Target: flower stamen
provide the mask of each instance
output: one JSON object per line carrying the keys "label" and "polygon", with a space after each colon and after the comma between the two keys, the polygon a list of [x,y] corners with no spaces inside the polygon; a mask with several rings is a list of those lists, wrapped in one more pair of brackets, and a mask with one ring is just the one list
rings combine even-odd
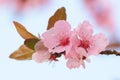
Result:
{"label": "flower stamen", "polygon": [[69,42],[69,38],[64,38],[66,39],[61,39],[60,41],[60,45],[63,46],[64,46],[68,45],[70,41]]}
{"label": "flower stamen", "polygon": [[86,49],[90,47],[90,44],[88,40],[80,40],[80,45],[77,47],[82,47]]}

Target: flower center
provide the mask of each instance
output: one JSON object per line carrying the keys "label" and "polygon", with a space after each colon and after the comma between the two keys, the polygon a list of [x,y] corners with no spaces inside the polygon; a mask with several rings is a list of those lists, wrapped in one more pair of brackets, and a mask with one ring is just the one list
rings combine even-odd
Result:
{"label": "flower center", "polygon": [[80,40],[81,44],[80,43],[79,47],[82,47],[86,49],[90,47],[89,42],[88,40]]}
{"label": "flower center", "polygon": [[65,38],[60,40],[60,44],[61,46],[65,46],[69,44],[70,40],[69,42],[69,38]]}

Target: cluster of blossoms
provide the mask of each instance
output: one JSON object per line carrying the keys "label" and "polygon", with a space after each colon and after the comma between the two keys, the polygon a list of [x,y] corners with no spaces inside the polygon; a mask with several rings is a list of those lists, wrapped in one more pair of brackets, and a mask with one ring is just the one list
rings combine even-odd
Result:
{"label": "cluster of blossoms", "polygon": [[40,63],[42,62],[49,61],[54,60],[52,61],[57,61],[56,57],[57,58],[61,56],[61,55],[65,55],[64,56],[67,61],[66,66],[71,69],[73,68],[77,68],[81,66],[85,67],[84,61],[90,62],[89,57],[89,56],[94,55],[98,55],[101,51],[105,50],[106,46],[110,43],[109,42],[105,35],[101,33],[93,35],[93,31],[92,26],[88,21],[84,21],[83,23],[78,25],[78,27],[72,30],[70,24],[64,20],[60,20],[56,22],[52,28],[42,34],[41,39],[35,46],[35,51],[37,51],[33,54],[32,59]]}

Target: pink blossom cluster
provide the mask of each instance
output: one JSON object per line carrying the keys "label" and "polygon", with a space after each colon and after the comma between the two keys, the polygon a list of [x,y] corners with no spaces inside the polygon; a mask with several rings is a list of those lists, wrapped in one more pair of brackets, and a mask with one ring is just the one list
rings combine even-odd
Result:
{"label": "pink blossom cluster", "polygon": [[42,38],[35,46],[35,51],[37,51],[33,54],[32,59],[36,61],[42,63],[40,62],[50,61],[52,60],[57,61],[57,59],[56,58],[61,56],[63,54],[67,62],[66,64],[68,68],[72,69],[73,68],[78,68],[82,65],[84,68],[85,66],[84,62],[86,61],[89,62],[89,56],[94,55],[98,55],[101,51],[105,50],[106,46],[110,43],[109,42],[105,35],[101,33],[93,35],[93,30],[92,26],[88,21],[84,21],[83,23],[78,25],[78,27],[72,30],[70,25],[67,21],[63,20],[58,20],[60,21],[56,21],[56,22],[52,28],[42,34],[41,38]]}

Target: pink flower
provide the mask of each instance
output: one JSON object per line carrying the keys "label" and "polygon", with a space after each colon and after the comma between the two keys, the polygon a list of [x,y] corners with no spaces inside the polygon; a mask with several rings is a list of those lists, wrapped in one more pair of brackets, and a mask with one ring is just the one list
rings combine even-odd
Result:
{"label": "pink flower", "polygon": [[79,47],[81,48],[77,48],[76,51],[73,47],[71,50],[69,54],[70,55],[67,55],[68,60],[66,64],[68,68],[72,69],[73,68],[79,68],[81,65],[85,68],[84,60],[86,59],[87,60],[88,55],[87,54],[85,50],[86,49]]}
{"label": "pink flower", "polygon": [[69,42],[71,32],[70,29],[71,29],[69,23],[63,20],[61,20],[57,21],[54,25],[54,27],[42,34],[44,45],[48,48],[49,48],[50,51],[54,53],[55,52],[59,53],[65,51],[67,51],[68,50],[70,41]]}
{"label": "pink flower", "polygon": [[68,59],[67,63],[67,67],[71,69],[73,68],[77,68],[80,67],[81,64],[85,69],[84,59],[85,60],[90,63],[89,56],[93,55],[97,55],[102,51],[103,51],[108,44],[109,42],[105,36],[105,35],[100,33],[100,34],[93,35],[93,31],[92,26],[88,23],[90,22],[85,21],[77,27],[72,34],[70,40],[70,48],[68,52],[67,52],[65,56],[66,58],[67,59]]}
{"label": "pink flower", "polygon": [[51,54],[49,53],[48,48],[47,48],[44,46],[42,41],[38,41],[40,42],[36,43],[35,47],[35,51],[37,51],[32,55],[32,59],[36,61],[37,62],[41,63],[42,62],[48,61],[50,57]]}
{"label": "pink flower", "polygon": [[101,33],[94,35],[93,36],[93,31],[91,23],[90,25],[89,22],[85,21],[83,23],[78,26],[79,27],[75,29],[76,34],[78,37],[78,39],[80,43],[79,42],[78,47],[80,47],[84,48],[89,55],[95,55],[100,54],[98,53],[102,51],[105,50],[106,46],[110,43],[109,42],[105,35]]}
{"label": "pink flower", "polygon": [[67,64],[66,62],[67,67],[71,69],[74,68],[78,68],[82,65],[85,69],[85,61],[90,62],[89,56],[90,57],[92,55],[97,55],[106,48],[106,47],[109,43],[109,42],[104,34],[98,33],[100,34],[93,35],[93,32],[92,25],[88,23],[90,22],[85,21],[81,24],[75,29],[72,32],[70,29],[70,24],[63,20],[60,20],[55,23],[54,27],[42,34],[42,40],[37,43],[35,47],[36,52],[33,55],[33,59],[38,62],[51,61],[58,61],[57,57],[58,58],[62,56],[60,55],[64,55],[67,60]]}

